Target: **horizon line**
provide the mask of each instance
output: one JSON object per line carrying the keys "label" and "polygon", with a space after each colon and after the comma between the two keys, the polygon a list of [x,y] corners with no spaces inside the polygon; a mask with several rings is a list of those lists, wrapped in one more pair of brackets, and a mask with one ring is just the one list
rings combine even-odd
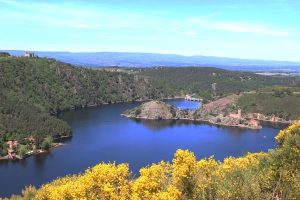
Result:
{"label": "horizon line", "polygon": [[59,53],[69,53],[73,54],[88,53],[120,53],[139,54],[147,54],[166,55],[170,55],[186,57],[202,57],[221,58],[230,59],[243,60],[247,60],[266,61],[283,62],[287,62],[300,64],[300,60],[296,61],[288,60],[282,60],[266,59],[248,58],[228,57],[220,56],[208,55],[198,54],[188,55],[173,53],[164,53],[146,52],[126,51],[73,51],[65,50],[67,51],[61,50],[56,51],[52,50],[32,50],[14,49],[0,49],[0,52],[11,51],[36,52],[40,52]]}

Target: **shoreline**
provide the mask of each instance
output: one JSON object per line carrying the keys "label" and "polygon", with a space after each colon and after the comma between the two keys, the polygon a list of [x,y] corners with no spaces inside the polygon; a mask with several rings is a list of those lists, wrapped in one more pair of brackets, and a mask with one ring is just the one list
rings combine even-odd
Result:
{"label": "shoreline", "polygon": [[53,145],[53,146],[46,150],[39,149],[35,151],[32,150],[27,152],[23,157],[21,157],[18,155],[17,155],[12,159],[8,158],[8,156],[7,155],[2,157],[0,157],[0,161],[17,161],[24,160],[29,157],[35,155],[46,153],[51,151],[55,149],[66,145],[63,143],[55,143],[55,145]]}
{"label": "shoreline", "polygon": [[[259,130],[264,126],[257,127],[259,128],[251,127],[241,124],[237,125],[230,125],[222,123],[215,123],[208,120],[202,119],[197,119],[183,118],[179,118],[161,119],[152,118],[140,117],[136,117],[128,115],[122,113],[122,114],[119,115],[132,119],[149,120],[180,120],[194,122],[201,122],[206,123],[212,125],[227,127],[233,127],[247,129],[255,130]],[[270,125],[275,124],[284,126],[288,126],[294,123],[295,122],[290,122],[284,121],[286,122],[279,122],[281,121],[276,122],[268,120],[257,120],[263,123],[269,123]],[[275,128],[277,127],[271,126]],[[295,121],[297,121],[296,119]]]}
{"label": "shoreline", "polygon": [[140,102],[142,102],[156,100],[161,100],[184,99],[184,96],[176,96],[174,97],[168,97],[156,99],[143,99],[133,100],[123,101],[107,102],[96,104],[92,104],[84,106],[75,106],[75,105],[70,108],[65,109],[57,111],[52,115],[57,116],[60,114],[64,112],[76,110],[80,110],[80,109],[96,107],[106,105],[110,105],[120,103]]}
{"label": "shoreline", "polygon": [[[57,112],[53,115],[56,116],[58,119],[59,114],[63,113],[64,112],[75,110],[80,110],[80,109],[96,107],[104,105],[110,105],[120,103],[140,102],[149,101],[154,100],[152,99],[139,99],[139,100],[119,101],[115,102],[111,102],[107,103],[107,102],[99,104],[83,106],[77,106],[79,107],[73,106],[70,108],[58,111],[55,111]],[[8,155],[0,157],[0,161],[8,161],[23,160],[33,155],[35,155],[45,153],[54,149],[66,145],[62,142],[60,142],[55,145],[47,150],[42,150],[40,149],[35,152],[32,150],[28,152],[22,157],[21,157],[18,155],[16,155],[13,159],[9,158],[8,159]],[[174,96],[176,97],[172,97],[160,98],[160,100],[182,99],[184,99],[184,97],[179,96]],[[62,136],[58,138],[54,138],[54,141],[58,141],[70,138],[73,136],[71,135],[69,136]]]}
{"label": "shoreline", "polygon": [[134,117],[129,115],[123,114],[120,115],[133,119],[150,120],[182,120],[194,122],[201,122],[213,125],[227,127],[232,127],[248,129],[255,130],[259,130],[263,127],[262,126],[256,127],[258,128],[242,125],[244,124],[234,125],[230,125],[222,123],[214,123],[208,120],[202,119],[198,119],[182,118],[178,118],[162,119],[149,118],[143,117]]}

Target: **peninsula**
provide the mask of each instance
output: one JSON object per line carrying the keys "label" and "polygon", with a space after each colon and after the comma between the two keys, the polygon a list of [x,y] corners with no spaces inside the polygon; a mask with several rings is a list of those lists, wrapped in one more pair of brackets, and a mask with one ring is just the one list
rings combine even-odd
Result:
{"label": "peninsula", "polygon": [[193,121],[206,122],[212,124],[224,126],[246,128],[256,130],[263,128],[262,127],[259,122],[271,122],[278,123],[286,125],[293,123],[293,120],[285,120],[281,118],[273,116],[268,116],[258,113],[248,113],[242,114],[242,110],[236,106],[239,99],[242,95],[233,94],[211,102],[206,104],[195,110],[180,109],[168,104],[161,101],[153,100],[145,103],[122,114],[123,115],[130,118],[142,119],[157,120],[166,120],[170,119],[177,120],[189,120]]}

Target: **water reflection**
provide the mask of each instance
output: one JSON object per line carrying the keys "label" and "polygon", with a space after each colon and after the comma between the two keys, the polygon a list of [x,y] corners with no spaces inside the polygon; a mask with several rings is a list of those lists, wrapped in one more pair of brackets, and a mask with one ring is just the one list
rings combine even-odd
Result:
{"label": "water reflection", "polygon": [[137,123],[144,125],[144,126],[153,130],[160,130],[165,128],[169,128],[171,127],[183,125],[196,124],[201,124],[199,123],[198,123],[186,120],[156,120],[138,119],[131,119]]}
{"label": "water reflection", "polygon": [[65,138],[61,138],[55,139],[55,142],[60,143],[69,143],[72,139],[72,137],[63,137]]}
{"label": "water reflection", "polygon": [[20,160],[19,163],[22,167],[22,168],[26,168],[28,164],[27,163],[25,158],[24,160]]}
{"label": "water reflection", "polygon": [[38,154],[34,156],[34,162],[37,169],[42,170],[44,167],[48,158],[49,159],[51,160],[51,158],[53,158],[52,152],[50,151],[47,152]]}
{"label": "water reflection", "polygon": [[254,133],[258,133],[260,131],[258,130],[254,130],[242,128],[234,127],[227,127],[220,125],[213,125],[207,122],[203,122],[188,120],[165,120],[137,119],[132,118],[131,120],[135,121],[136,123],[141,124],[146,127],[151,129],[152,130],[159,130],[166,129],[172,127],[184,125],[188,126],[189,125],[206,125],[212,127],[216,127],[230,133],[230,134],[239,136],[241,134],[250,132]]}
{"label": "water reflection", "polygon": [[268,127],[272,127],[278,129],[284,129],[288,127],[289,125],[290,124],[286,124],[274,122],[267,122],[267,121],[265,122],[263,121],[259,123],[262,125]]}
{"label": "water reflection", "polygon": [[232,127],[218,126],[217,124],[217,127],[223,129],[225,131],[229,132],[230,134],[239,136],[240,134],[247,133],[258,133],[259,131],[260,130],[252,129],[240,128],[236,127]]}

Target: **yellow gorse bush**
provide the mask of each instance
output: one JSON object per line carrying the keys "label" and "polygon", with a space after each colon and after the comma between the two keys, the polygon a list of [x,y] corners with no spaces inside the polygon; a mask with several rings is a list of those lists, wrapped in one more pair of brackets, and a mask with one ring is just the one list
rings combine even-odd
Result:
{"label": "yellow gorse bush", "polygon": [[286,129],[279,132],[276,138],[279,145],[276,150],[273,150],[267,153],[249,153],[240,158],[228,157],[223,162],[217,161],[212,157],[198,161],[193,153],[187,150],[177,150],[172,163],[162,162],[141,169],[139,178],[134,179],[127,164],[118,164],[113,163],[107,164],[102,163],[92,168],[86,170],[83,174],[64,177],[44,185],[37,192],[33,187],[29,187],[24,190],[23,197],[13,196],[13,199],[28,199],[49,200],[72,199],[103,199],[114,200],[118,199],[131,200],[170,200],[193,199],[292,199],[296,200],[300,199],[300,122],[297,122]]}
{"label": "yellow gorse bush", "polygon": [[77,176],[72,176],[59,179],[49,184],[44,185],[38,192],[35,199],[47,199],[51,200],[58,199],[124,199],[128,199],[131,192],[132,185],[132,181],[130,178],[130,173],[129,168],[127,164],[122,164],[118,165],[114,164],[100,164],[92,168],[87,170],[84,174]]}
{"label": "yellow gorse bush", "polygon": [[277,136],[275,136],[276,141],[281,144],[282,144],[284,140],[286,137],[286,135],[295,134],[300,134],[300,121],[297,122],[291,125],[286,129],[285,130],[281,130]]}
{"label": "yellow gorse bush", "polygon": [[133,187],[133,191],[132,198],[135,199],[157,199],[157,195],[160,193],[166,193],[166,192],[168,188],[167,187],[170,176],[171,171],[170,164],[166,163],[162,161],[158,164],[153,164],[153,165],[149,167],[143,168],[140,170],[140,177],[135,180]]}

